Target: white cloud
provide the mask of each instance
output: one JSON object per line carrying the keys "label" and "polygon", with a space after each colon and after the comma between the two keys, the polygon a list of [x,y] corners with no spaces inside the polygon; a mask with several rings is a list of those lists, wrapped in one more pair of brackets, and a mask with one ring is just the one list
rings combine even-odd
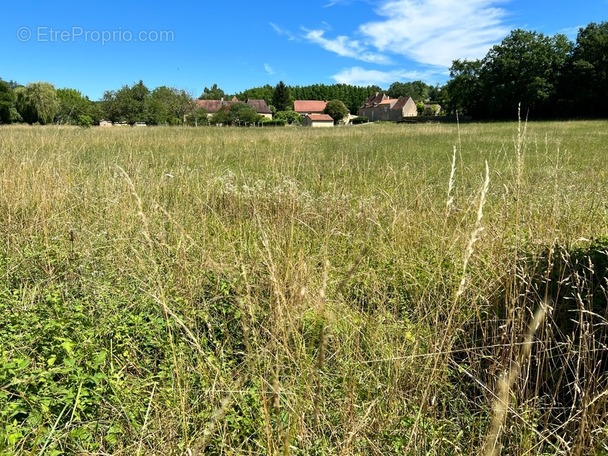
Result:
{"label": "white cloud", "polygon": [[274,74],[274,70],[269,64],[265,63],[264,66],[264,68],[266,72],[268,75],[272,75]]}
{"label": "white cloud", "polygon": [[355,33],[358,39],[343,35],[332,38],[326,38],[324,30],[305,30],[305,39],[341,56],[348,57],[370,63],[392,64],[389,55],[402,56],[424,65],[448,68],[455,59],[473,59],[483,57],[491,46],[499,42],[509,33],[510,28],[504,21],[507,15],[506,10],[497,6],[511,0],[380,0],[376,10],[379,20],[363,23]]}
{"label": "white cloud", "polygon": [[390,59],[384,55],[369,51],[363,44],[356,40],[353,40],[346,36],[339,36],[333,39],[329,39],[325,37],[325,31],[321,30],[309,30],[303,29],[306,33],[304,37],[306,40],[319,45],[326,50],[337,54],[344,57],[348,57],[370,63],[385,64],[390,63]]}
{"label": "white cloud", "polygon": [[497,43],[509,33],[510,28],[503,22],[507,14],[505,10],[496,6],[505,0],[384,0],[376,13],[385,19],[360,25],[359,32],[369,39],[371,45],[381,52],[388,52],[402,55],[422,64],[449,67],[454,59],[471,59],[483,57],[491,46]]}
{"label": "white cloud", "polygon": [[370,70],[355,66],[357,67],[346,68],[331,77],[338,83],[363,86],[374,85],[385,87],[394,82],[400,80],[430,80],[438,74],[434,72],[411,71],[400,69],[388,71]]}

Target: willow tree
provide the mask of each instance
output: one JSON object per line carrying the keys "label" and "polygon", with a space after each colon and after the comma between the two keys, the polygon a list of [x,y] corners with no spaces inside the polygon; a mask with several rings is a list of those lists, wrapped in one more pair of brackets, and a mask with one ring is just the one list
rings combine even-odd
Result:
{"label": "willow tree", "polygon": [[44,82],[31,83],[24,87],[19,87],[15,89],[15,103],[18,111],[25,122],[32,124],[37,122],[41,124],[45,124],[52,123],[59,108],[59,103],[56,91],[52,84]]}

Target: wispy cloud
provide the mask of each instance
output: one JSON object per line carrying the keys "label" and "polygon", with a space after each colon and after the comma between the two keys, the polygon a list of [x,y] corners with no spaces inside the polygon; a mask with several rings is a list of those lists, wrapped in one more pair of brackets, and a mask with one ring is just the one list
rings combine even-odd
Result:
{"label": "wispy cloud", "polygon": [[324,8],[327,8],[332,7],[336,5],[347,5],[351,3],[352,3],[353,0],[329,0],[327,4],[324,5]]}
{"label": "wispy cloud", "polygon": [[574,41],[576,38],[580,29],[580,28],[584,28],[584,26],[573,26],[575,27],[571,27],[560,29],[557,33],[563,34],[567,36],[570,40]]}
{"label": "wispy cloud", "polygon": [[296,35],[291,32],[291,31],[284,29],[278,25],[272,22],[269,22],[269,24],[274,31],[278,34],[284,36],[286,36],[289,40],[293,40],[292,41],[297,39]]}
{"label": "wispy cloud", "polygon": [[367,23],[360,26],[359,30],[378,51],[399,54],[422,64],[449,67],[454,59],[475,58],[483,57],[491,46],[497,43],[509,33],[510,28],[505,23],[507,11],[497,6],[506,0],[383,0],[376,13],[384,19]]}
{"label": "wispy cloud", "polygon": [[346,68],[331,77],[338,83],[363,86],[376,85],[385,86],[399,80],[423,80],[428,81],[433,79],[438,73],[430,71],[411,71],[400,69],[386,71],[365,69],[356,65],[356,67]]}
{"label": "wispy cloud", "polygon": [[505,22],[507,15],[506,10],[497,6],[511,0],[380,0],[375,12],[379,16],[378,20],[361,24],[353,34],[357,38],[341,35],[334,38],[327,38],[324,30],[305,30],[304,39],[338,55],[370,63],[391,64],[390,55],[405,57],[420,64],[448,68],[455,59],[471,59],[483,57],[491,46],[497,43],[509,33],[510,28]]}
{"label": "wispy cloud", "polygon": [[264,68],[266,72],[268,75],[272,75],[274,74],[274,70],[269,64],[265,63],[264,66]]}
{"label": "wispy cloud", "polygon": [[341,36],[331,39],[325,38],[325,31],[320,29],[312,30],[302,29],[306,32],[303,38],[308,41],[319,45],[326,50],[337,54],[344,57],[348,57],[369,63],[384,64],[390,63],[390,59],[383,54],[370,51],[366,46],[359,41],[351,39],[347,36]]}

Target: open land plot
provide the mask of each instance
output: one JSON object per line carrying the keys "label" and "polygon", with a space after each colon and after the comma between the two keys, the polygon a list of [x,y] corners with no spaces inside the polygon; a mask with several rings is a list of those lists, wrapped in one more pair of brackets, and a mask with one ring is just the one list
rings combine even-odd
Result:
{"label": "open land plot", "polygon": [[606,386],[605,279],[608,226],[608,122],[373,125],[318,130],[299,128],[120,128],[3,127],[0,137],[0,454],[271,454],[473,454],[498,442],[515,454],[571,454],[600,450],[606,438]]}

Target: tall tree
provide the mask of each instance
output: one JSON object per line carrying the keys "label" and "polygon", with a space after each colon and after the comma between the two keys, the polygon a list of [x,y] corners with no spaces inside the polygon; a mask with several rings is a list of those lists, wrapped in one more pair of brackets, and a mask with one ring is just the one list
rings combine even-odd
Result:
{"label": "tall tree", "polygon": [[58,101],[58,110],[55,120],[61,124],[79,124],[81,121],[81,116],[89,116],[93,122],[98,122],[100,118],[100,114],[98,106],[77,90],[68,88],[64,88],[56,90]]}
{"label": "tall tree", "polygon": [[150,96],[148,104],[148,121],[152,124],[159,124],[174,125],[183,124],[187,115],[195,108],[191,97],[186,91],[175,88],[165,86],[161,86],[153,90]]}
{"label": "tall tree", "polygon": [[493,46],[483,60],[480,76],[487,112],[490,116],[512,118],[517,114],[517,108],[520,103],[523,110],[532,112],[540,116],[550,114],[557,98],[558,81],[564,69],[565,64],[572,49],[572,44],[565,35],[560,34],[550,37],[540,33],[518,29],[513,31],[498,45]]}
{"label": "tall tree", "polygon": [[283,81],[280,81],[275,87],[272,98],[272,104],[276,109],[278,111],[284,111],[292,107],[293,101],[291,97],[290,90]]}
{"label": "tall tree", "polygon": [[25,122],[32,124],[37,122],[41,124],[45,124],[52,123],[59,107],[56,91],[53,85],[46,82],[31,83],[24,87],[19,87],[14,89],[15,95],[15,101],[18,112]]}
{"label": "tall tree", "polygon": [[265,101],[268,105],[272,105],[272,100],[274,92],[274,88],[268,84],[260,87],[255,87],[236,94],[235,95],[238,99],[242,101],[246,101],[250,99],[261,99]]}
{"label": "tall tree", "polygon": [[199,99],[208,100],[219,100],[226,97],[225,92],[220,88],[219,88],[217,84],[213,84],[212,88],[205,87],[202,94],[199,97]]}
{"label": "tall tree", "polygon": [[429,100],[431,91],[433,87],[419,80],[415,81],[409,82],[394,82],[386,92],[389,97],[394,98],[398,98],[402,96],[410,97],[417,101],[425,102]]}
{"label": "tall tree", "polygon": [[450,75],[451,79],[447,82],[443,90],[442,101],[445,105],[445,109],[449,112],[467,115],[478,115],[482,113],[481,100],[481,89],[480,72],[482,65],[480,60],[455,60],[450,69]]}
{"label": "tall tree", "polygon": [[592,116],[606,115],[606,108],[608,104],[608,22],[592,23],[579,30],[574,49],[568,63],[568,67],[562,88],[562,97],[572,101],[575,115]]}
{"label": "tall tree", "polygon": [[13,120],[14,115],[13,115],[15,96],[8,82],[0,80],[0,123],[11,123]]}
{"label": "tall tree", "polygon": [[104,93],[103,100],[103,111],[108,120],[115,122],[125,122],[132,124],[142,121],[149,121],[148,103],[150,94],[149,90],[141,80],[139,82],[130,87],[125,85],[117,91],[108,91]]}

